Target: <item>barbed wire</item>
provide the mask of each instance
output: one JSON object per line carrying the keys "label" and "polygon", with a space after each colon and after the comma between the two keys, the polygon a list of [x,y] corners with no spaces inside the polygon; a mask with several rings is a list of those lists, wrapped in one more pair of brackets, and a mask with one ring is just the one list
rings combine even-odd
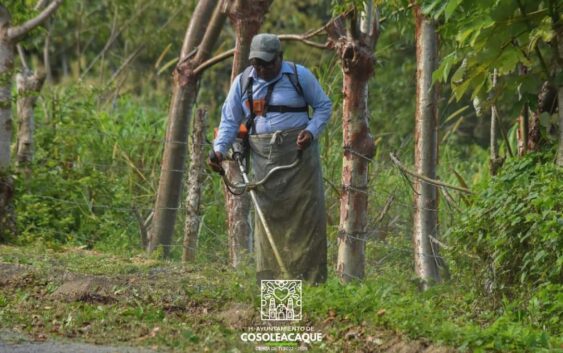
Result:
{"label": "barbed wire", "polygon": [[[345,189],[349,189],[356,192],[362,193],[368,195],[374,195],[376,192],[372,192],[368,190],[358,188],[348,185],[342,184],[342,188]],[[420,209],[430,211],[440,211],[438,210],[440,209],[436,208],[418,207],[418,206],[401,202],[399,201],[392,201],[395,203],[400,204],[407,207],[415,209]],[[387,194],[388,195],[393,196],[392,194],[387,192],[380,189],[377,192],[382,192]]]}
{"label": "barbed wire", "polygon": [[[44,125],[43,127],[44,131],[55,133],[77,132],[82,134],[86,132],[90,135],[95,135],[108,137],[117,140],[122,140],[128,138],[134,138],[138,140],[139,136],[123,136],[116,134],[102,131],[98,130],[90,131],[86,128],[82,129],[74,128],[69,128],[65,127],[61,128],[56,126],[50,126]],[[165,138],[159,139],[153,138],[149,139],[145,138],[141,138],[143,143],[150,142],[164,144],[171,144],[190,145],[194,145],[189,141],[169,140]],[[199,144],[195,144],[201,146],[208,146],[213,145],[209,142]]]}
{"label": "barbed wire", "polygon": [[[374,229],[369,232],[364,233],[359,237],[352,234],[339,234],[339,238],[343,237],[366,243],[371,242],[389,251],[413,254],[442,261],[444,257],[434,254],[416,252],[412,247],[402,247],[389,244],[373,238],[372,236],[377,233],[379,229]],[[102,204],[97,204],[93,201],[79,202],[42,195],[33,195],[36,197],[84,208],[91,210],[97,208],[109,209],[129,212],[139,210],[145,210],[154,211],[154,207],[126,207]],[[186,170],[172,169],[161,169],[158,165],[153,168],[143,168],[128,164],[122,166],[110,164],[93,163],[81,161],[76,164],[80,166],[91,166],[97,168],[122,168],[126,170],[156,173],[168,172],[175,173],[184,173]],[[353,149],[349,146],[343,146],[344,150],[359,158],[366,160],[377,168],[393,164],[386,159],[373,159]],[[396,196],[385,190],[370,191],[370,186],[360,187],[349,185],[341,184],[342,190],[358,192],[373,196],[379,193]],[[150,142],[159,143],[161,147],[164,144],[174,144],[187,145],[191,142],[149,138],[143,139],[143,143]],[[116,140],[123,140],[131,137],[102,131],[91,131],[91,133],[101,136],[106,136]],[[419,207],[411,203],[402,202],[395,199],[393,203],[415,209],[438,212],[438,208]],[[445,244],[430,234],[429,241],[434,252],[434,244],[451,251],[451,246]],[[225,237],[225,235],[217,233],[203,222],[201,228],[217,240]],[[54,133],[61,133],[74,131],[83,133],[84,129],[61,128],[51,127]],[[160,244],[159,246],[170,249],[187,248],[185,244]],[[157,209],[170,210],[184,210],[188,208],[183,206],[183,198],[177,207],[163,207]],[[204,168],[203,172],[208,178],[215,175]],[[404,174],[406,183],[412,188],[412,181]],[[227,260],[224,256],[215,255],[215,257],[223,262]],[[353,278],[362,279],[349,273],[341,274]],[[202,146],[211,146],[211,143],[207,142],[197,145]],[[334,244],[328,241],[328,246],[338,246],[338,241]],[[193,250],[198,251],[198,247],[188,247]],[[404,139],[403,144],[408,140]],[[224,243],[224,247],[229,246]]]}
{"label": "barbed wire", "polygon": [[[116,210],[121,211],[147,210],[151,211],[155,210],[154,207],[125,207],[117,206],[102,204],[97,204],[93,200],[91,204],[84,202],[82,203],[75,201],[63,199],[50,196],[40,195],[32,195],[37,198],[49,200],[66,204],[78,206],[84,206],[90,209],[99,208]],[[183,207],[160,207],[156,209],[169,210],[184,210],[188,208]]]}

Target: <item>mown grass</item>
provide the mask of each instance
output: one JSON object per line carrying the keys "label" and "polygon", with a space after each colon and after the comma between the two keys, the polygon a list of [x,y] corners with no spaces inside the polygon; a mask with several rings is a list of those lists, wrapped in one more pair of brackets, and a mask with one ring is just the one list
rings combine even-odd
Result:
{"label": "mown grass", "polygon": [[[27,265],[26,273],[2,288],[0,296],[0,328],[18,331],[37,339],[69,339],[101,344],[151,347],[166,352],[251,352],[254,346],[239,339],[246,327],[260,324],[255,315],[259,306],[259,291],[250,265],[236,272],[222,266],[187,265],[147,258],[143,255],[127,258],[73,248],[48,249],[38,245],[29,247],[0,246],[0,262]],[[496,309],[469,287],[450,283],[437,286],[424,293],[418,290],[418,285],[409,272],[396,270],[399,266],[390,264],[369,275],[364,282],[343,286],[333,277],[324,285],[313,287],[305,286],[303,296],[304,325],[313,326],[325,335],[322,345],[310,347],[312,352],[377,351],[379,342],[373,338],[400,335],[415,339],[421,339],[471,352],[553,352],[562,350],[563,340],[552,334],[558,329],[535,327],[517,312],[511,310],[511,302]],[[112,281],[109,295],[65,301],[53,295],[69,272],[100,276]],[[244,305],[251,317],[230,319],[224,315],[236,305]]]}

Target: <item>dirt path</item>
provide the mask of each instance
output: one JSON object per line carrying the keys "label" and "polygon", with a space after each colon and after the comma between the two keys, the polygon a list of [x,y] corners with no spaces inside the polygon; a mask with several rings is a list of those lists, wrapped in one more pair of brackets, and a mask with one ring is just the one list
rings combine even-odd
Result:
{"label": "dirt path", "polygon": [[0,353],[157,353],[156,351],[130,347],[108,346],[55,341],[39,342],[30,342],[27,337],[12,331],[6,330],[0,330]]}
{"label": "dirt path", "polygon": [[103,346],[84,344],[51,342],[35,343],[7,344],[0,342],[0,353],[155,353],[155,351],[128,347],[119,347]]}
{"label": "dirt path", "polygon": [[[172,352],[254,351],[252,346],[242,344],[238,335],[247,327],[260,325],[254,307],[250,304],[232,302],[220,304],[218,300],[196,300],[182,288],[182,283],[189,283],[194,288],[202,289],[206,279],[201,274],[171,267],[163,268],[152,268],[148,271],[124,274],[96,275],[69,272],[61,265],[51,260],[43,270],[34,266],[3,263],[0,259],[0,316],[5,315],[11,322],[0,323],[0,353],[156,353],[160,351]],[[436,346],[424,341],[412,341],[377,327],[344,324],[339,322],[342,318],[330,315],[323,322],[311,323],[327,335],[324,341],[332,352],[417,353],[454,353],[454,349]],[[328,334],[342,325],[348,327],[335,334]],[[79,341],[106,343],[106,345],[85,344]],[[143,345],[150,348],[130,347],[136,345]],[[212,291],[209,296],[218,295]],[[216,288],[208,283],[209,288]]]}

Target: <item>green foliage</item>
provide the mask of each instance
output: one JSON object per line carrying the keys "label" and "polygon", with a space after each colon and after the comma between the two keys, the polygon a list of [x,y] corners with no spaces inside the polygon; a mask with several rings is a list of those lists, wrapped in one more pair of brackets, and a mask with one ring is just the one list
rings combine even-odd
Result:
{"label": "green foliage", "polygon": [[[444,19],[442,49],[447,52],[434,80],[453,83],[442,89],[439,175],[445,182],[457,184],[451,169],[482,189],[469,209],[457,199],[463,218],[446,241],[453,249],[444,251],[454,280],[421,294],[414,276],[410,234],[413,192],[410,185],[387,159],[390,151],[396,152],[404,163],[412,165],[415,59],[414,30],[411,9],[396,10],[408,0],[378,1],[384,21],[376,52],[377,66],[369,88],[370,129],[378,147],[370,167],[367,257],[367,281],[342,287],[332,274],[328,284],[304,290],[307,319],[323,326],[331,309],[338,318],[325,329],[335,340],[318,351],[361,351],[362,340],[355,340],[353,349],[346,335],[351,325],[366,325],[380,333],[381,327],[457,347],[462,351],[547,351],[559,345],[562,306],[561,269],[561,172],[549,163],[549,157],[530,156],[510,163],[500,176],[491,180],[483,163],[488,153],[475,144],[473,128],[459,124],[470,119],[465,92],[478,96],[491,89],[490,70],[497,67],[504,76],[491,97],[518,111],[520,103],[514,103],[517,89],[526,100],[535,95],[544,76],[537,54],[538,49],[550,64],[549,42],[553,40],[553,19],[545,14],[545,2],[523,1],[533,27],[528,28],[519,11],[510,1],[460,0],[423,2],[424,10]],[[203,184],[203,213],[196,264],[182,267],[172,262],[159,262],[157,253],[148,259],[136,254],[141,251],[136,210],[145,218],[153,206],[160,169],[171,81],[167,76],[173,68],[187,23],[194,1],[65,1],[53,24],[53,67],[62,84],[45,90],[36,110],[36,154],[30,178],[18,175],[16,199],[20,245],[36,245],[15,250],[0,247],[0,261],[24,263],[48,273],[56,263],[69,270],[99,275],[142,276],[162,271],[173,275],[136,293],[129,293],[114,304],[57,303],[25,293],[44,289],[50,294],[61,284],[48,280],[0,296],[0,328],[28,324],[31,315],[40,315],[46,330],[54,329],[64,315],[61,335],[77,333],[88,323],[93,323],[86,340],[139,339],[159,324],[162,333],[138,343],[188,351],[225,351],[240,344],[237,334],[213,315],[190,312],[189,300],[207,304],[205,310],[228,308],[233,303],[258,304],[251,263],[237,272],[227,267],[228,249],[221,179],[208,174]],[[298,41],[284,43],[285,58],[309,66],[335,104],[333,116],[320,140],[329,223],[329,265],[335,258],[339,218],[342,146],[341,113],[341,70],[331,50],[311,49]],[[330,16],[327,1],[275,1],[261,30],[276,33],[301,33],[322,26]],[[204,73],[197,103],[208,105],[211,128],[218,125],[220,106],[229,87],[230,64],[227,60]],[[144,45],[142,50],[120,79],[108,85],[107,80],[137,47]],[[454,207],[441,199],[440,229],[455,223]],[[180,209],[171,258],[180,258],[183,214]],[[26,50],[38,53],[44,39],[40,36],[27,37]],[[217,53],[233,47],[232,30],[226,30]],[[20,3],[18,23],[32,16],[31,3]],[[520,61],[530,65],[530,76],[518,76],[514,70]],[[487,281],[494,281],[498,295],[490,296],[480,290]],[[65,248],[65,243],[108,252],[99,254]],[[79,76],[94,60],[98,60],[79,85],[68,81]],[[105,54],[96,59],[117,29],[121,32]],[[384,205],[393,196],[387,216],[375,223]],[[171,303],[186,308],[186,312],[169,311]],[[543,116],[542,126],[549,129],[552,117]],[[341,10],[359,1],[340,2]],[[128,259],[117,258],[106,253],[126,254]],[[476,278],[471,269],[479,269]]]}
{"label": "green foliage", "polygon": [[152,206],[153,185],[158,166],[156,156],[160,155],[163,141],[161,134],[162,117],[158,109],[144,108],[128,98],[115,102],[115,108],[101,109],[105,91],[78,85],[73,85],[59,90],[54,88],[45,98],[44,111],[38,114],[35,158],[30,177],[18,177],[17,189],[22,191],[16,201],[20,241],[24,243],[38,239],[49,242],[71,242],[91,246],[110,237],[115,241],[114,247],[128,249],[138,231],[134,208],[146,216],[146,209]]}
{"label": "green foliage", "polygon": [[[554,80],[552,74],[558,66],[551,47],[555,45],[554,39],[555,21],[561,21],[560,13],[554,12],[553,1],[511,0],[501,0],[492,2],[487,0],[451,0],[447,1],[428,1],[423,10],[437,18],[445,17],[445,23],[440,30],[443,38],[453,41],[453,47],[445,56],[439,67],[434,74],[434,81],[450,82],[453,93],[458,100],[466,93],[470,93],[472,97],[483,96],[493,88],[491,77],[494,68],[498,72],[500,79],[493,98],[498,99],[498,92],[507,92],[511,96],[508,105],[514,109],[510,112],[518,111],[525,101],[535,101],[543,80]],[[519,93],[524,97],[515,107],[514,98]],[[527,67],[527,74],[518,73],[521,65]]]}
{"label": "green foliage", "polygon": [[492,179],[483,191],[477,195],[472,206],[462,215],[461,224],[452,231],[451,237],[463,245],[465,250],[479,258],[485,266],[482,276],[494,275],[493,279],[500,289],[517,285],[529,285],[536,286],[548,282],[556,283],[563,281],[563,221],[561,217],[563,206],[561,196],[563,192],[562,173],[559,168],[551,163],[544,163],[546,158],[540,154],[531,154],[524,158],[509,162],[498,176]]}
{"label": "green foliage", "polygon": [[[32,335],[45,334],[50,338],[70,336],[101,344],[113,344],[117,341],[136,346],[159,346],[158,351],[175,352],[227,351],[235,347],[241,352],[254,351],[254,346],[240,342],[240,335],[246,328],[258,325],[250,317],[257,314],[260,298],[253,271],[244,265],[236,272],[224,266],[181,265],[138,256],[126,258],[66,247],[57,251],[35,246],[25,247],[0,247],[0,259],[5,263],[16,263],[28,265],[21,278],[4,287],[0,297],[0,329],[19,327]],[[369,275],[365,282],[341,285],[334,276],[324,285],[303,287],[303,301],[304,325],[311,326],[324,334],[323,345],[310,347],[312,352],[373,351],[377,348],[367,337],[382,337],[385,341],[397,339],[394,332],[400,331],[412,339],[424,337],[436,343],[456,348],[462,352],[547,352],[556,350],[562,342],[556,325],[545,328],[536,319],[548,310],[561,310],[561,300],[548,307],[542,305],[543,298],[557,295],[561,298],[561,291],[555,287],[543,288],[524,310],[507,298],[499,308],[491,308],[486,298],[482,298],[471,284],[437,286],[422,294],[404,265],[394,261],[379,268],[377,275]],[[95,274],[113,284],[106,296],[87,300],[61,301],[50,295],[36,295],[32,293],[51,293],[63,284],[61,274],[70,272],[77,278]],[[237,307],[242,308],[236,321],[225,322],[225,312]]]}

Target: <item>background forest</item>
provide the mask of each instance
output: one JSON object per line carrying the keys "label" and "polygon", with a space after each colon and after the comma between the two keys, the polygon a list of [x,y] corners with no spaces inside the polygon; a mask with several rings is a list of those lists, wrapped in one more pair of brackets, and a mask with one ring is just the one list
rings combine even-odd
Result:
{"label": "background forest", "polygon": [[[330,280],[323,286],[304,288],[304,308],[309,323],[321,328],[327,338],[317,351],[384,351],[387,337],[418,340],[420,351],[431,343],[462,351],[537,352],[563,351],[563,181],[560,133],[563,77],[563,10],[558,0],[428,0],[416,5],[436,26],[439,37],[439,62],[432,79],[438,91],[438,162],[436,174],[439,181],[471,190],[471,194],[439,187],[439,239],[432,239],[440,248],[440,281],[424,291],[415,271],[412,244],[415,178],[401,170],[390,157],[391,152],[410,170],[415,163],[416,43],[414,6],[406,0],[375,1],[380,13],[380,33],[374,52],[376,60],[368,91],[369,128],[377,148],[369,163],[369,176],[364,279],[342,285],[335,271],[338,248],[343,145],[342,126],[343,103],[341,61],[333,50],[312,47],[300,41],[284,41],[284,58],[309,67],[333,101],[333,116],[320,141],[328,216]],[[222,182],[216,174],[204,169],[197,249],[194,261],[182,263],[187,187],[183,188],[169,257],[163,260],[161,247],[148,255],[145,249],[159,182],[174,73],[182,47],[182,39],[198,1],[186,0],[66,0],[49,19],[20,39],[11,70],[2,73],[2,84],[11,90],[12,132],[10,167],[2,170],[4,196],[10,193],[13,210],[2,206],[3,229],[0,234],[0,262],[30,265],[35,271],[28,281],[0,282],[0,327],[37,337],[72,338],[89,342],[153,347],[163,351],[246,351],[252,348],[237,338],[242,329],[215,314],[244,302],[254,309],[257,298],[251,255],[232,269]],[[364,5],[362,1],[290,0],[272,2],[259,31],[280,34],[301,34],[317,29],[339,14]],[[134,294],[128,289],[108,302],[93,299],[64,303],[51,299],[61,284],[47,275],[59,268],[91,275],[137,275],[147,287]],[[195,107],[207,109],[206,154],[220,119],[221,105],[229,89],[232,61],[229,57],[206,70],[199,81]],[[32,159],[19,159],[21,100],[35,97]],[[20,25],[43,11],[34,0],[8,0],[1,3],[11,13],[11,26]],[[25,93],[16,87],[16,74],[43,73],[46,81],[39,93]],[[217,55],[235,47],[236,32],[227,19],[213,52]],[[491,113],[497,118],[498,150],[491,152]],[[313,39],[323,44],[327,37],[323,32]],[[7,226],[10,213],[16,227]],[[150,277],[162,270],[163,277]]]}

